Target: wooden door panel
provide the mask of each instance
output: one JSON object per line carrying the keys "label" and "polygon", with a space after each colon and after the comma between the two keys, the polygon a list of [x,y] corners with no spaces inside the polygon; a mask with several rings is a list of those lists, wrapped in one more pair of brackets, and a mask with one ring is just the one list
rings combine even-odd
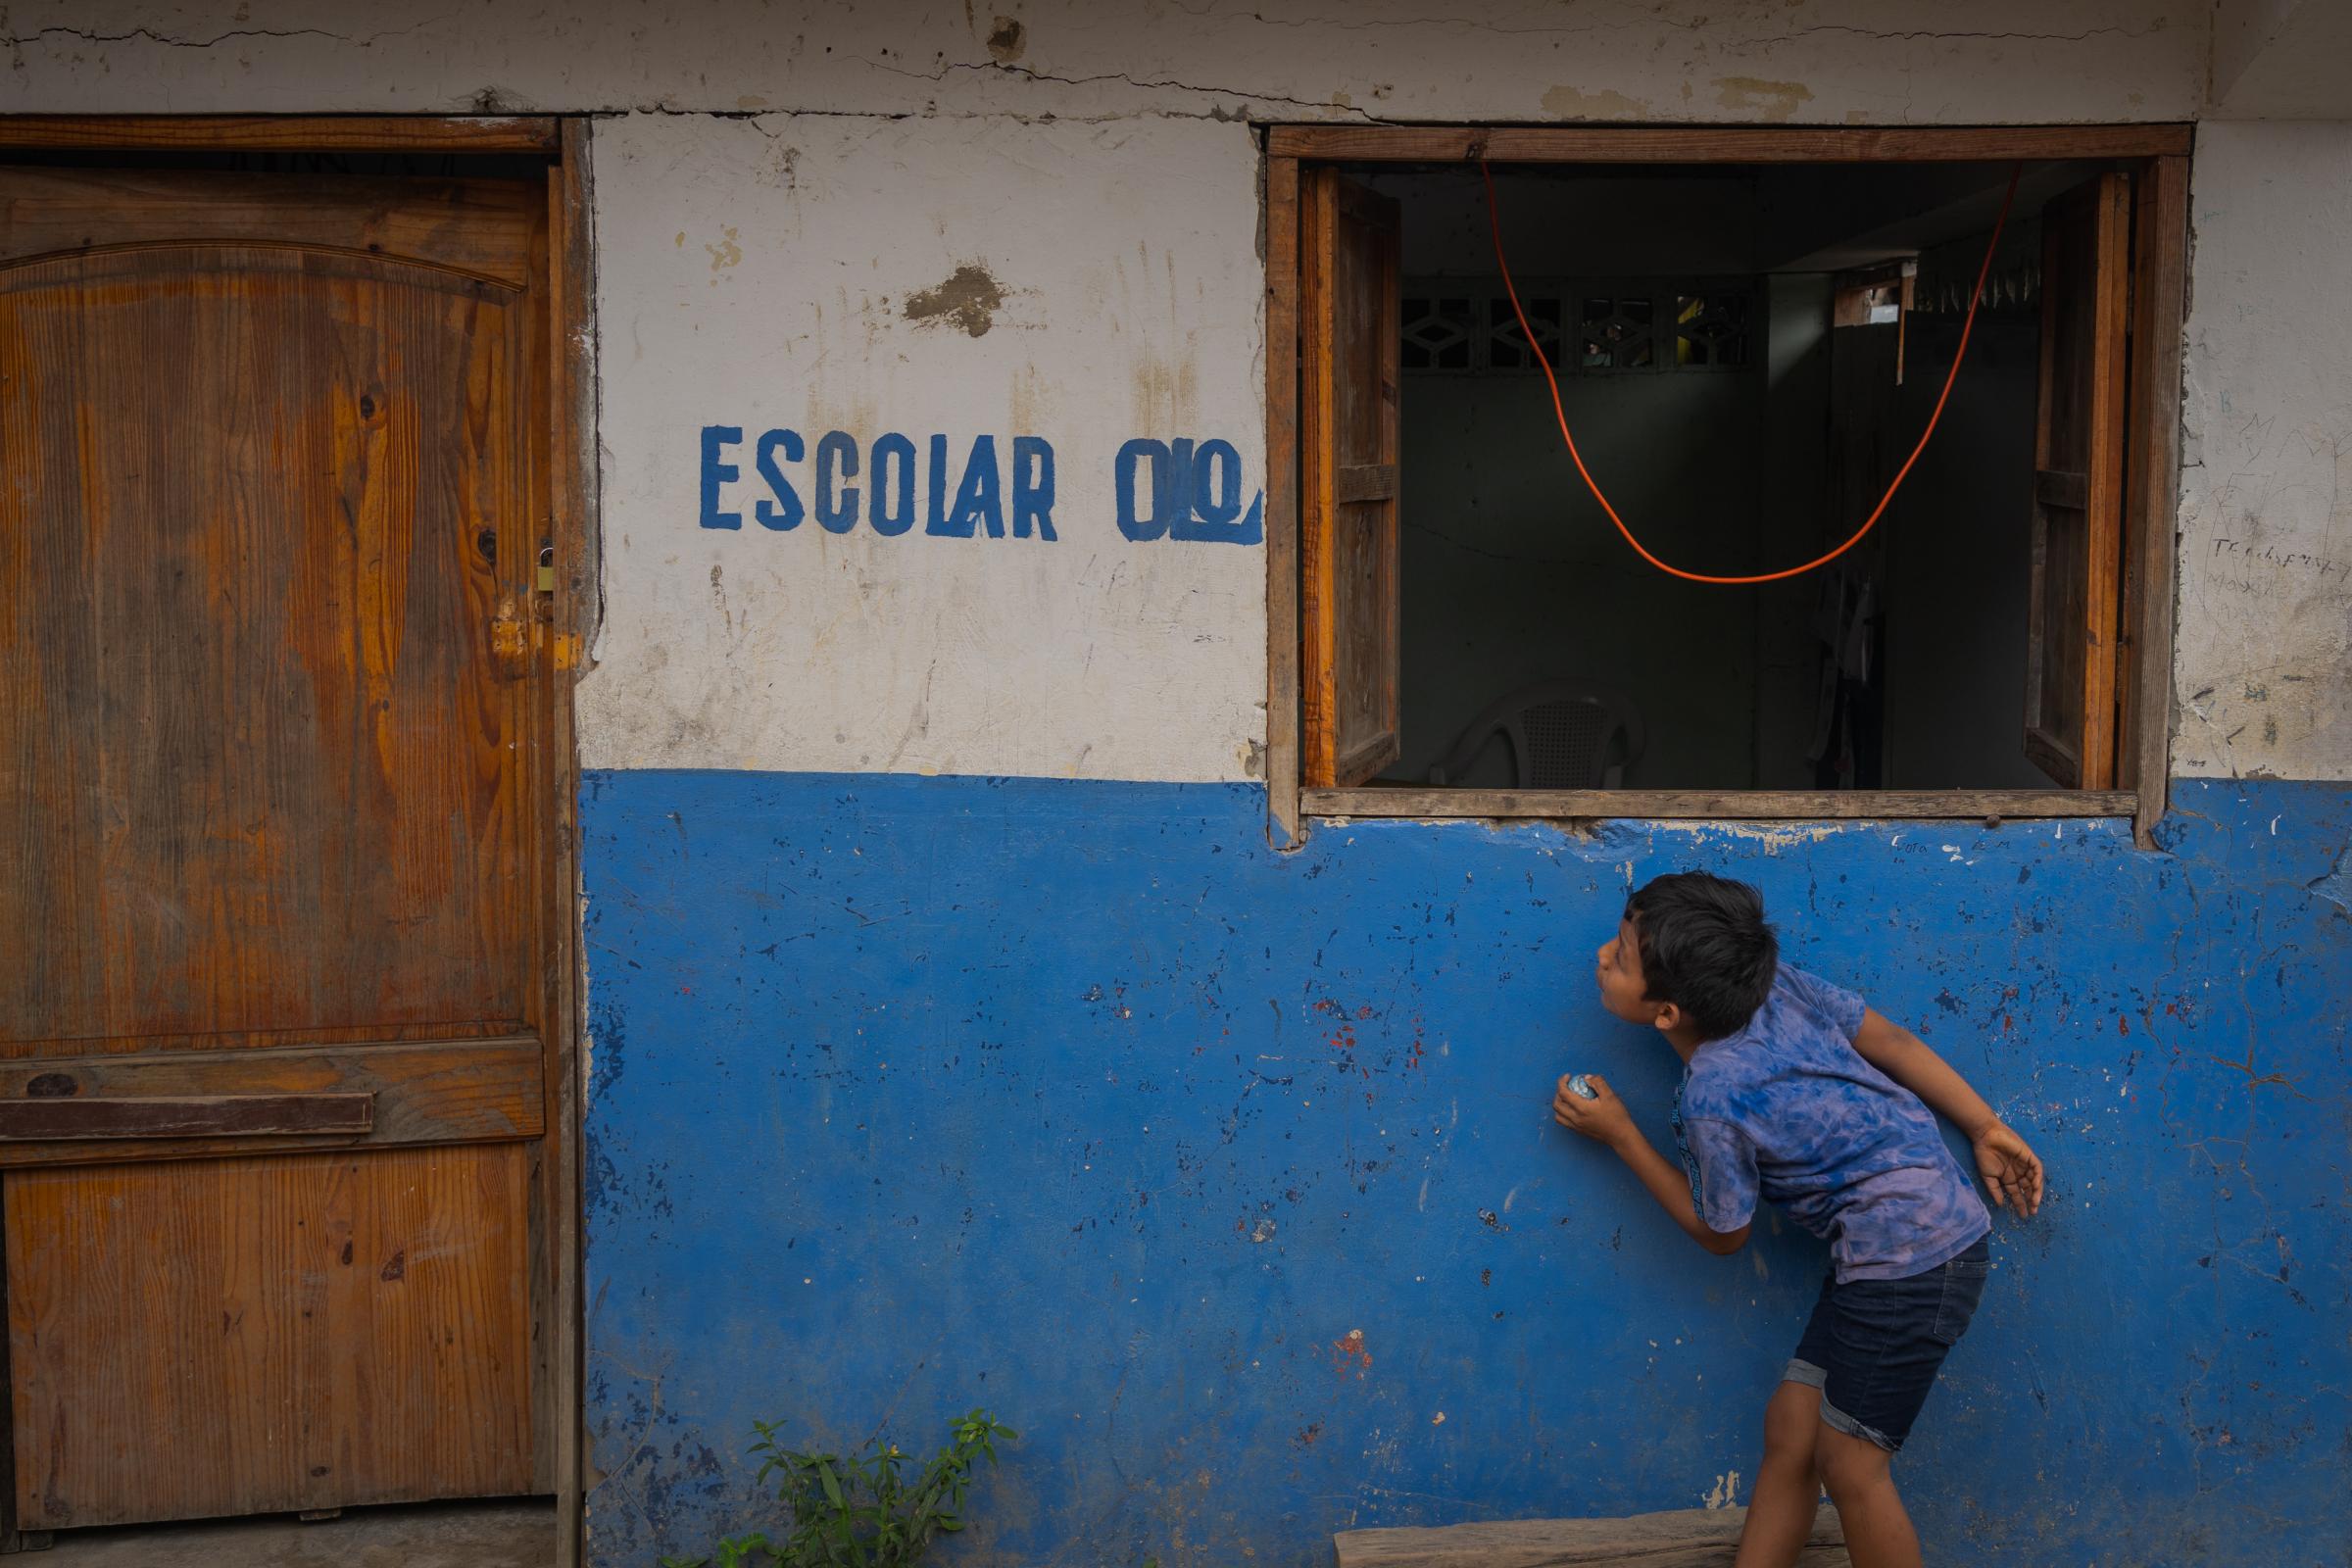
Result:
{"label": "wooden door panel", "polygon": [[1397,758],[1400,744],[1398,283],[1400,225],[1397,204],[1326,169],[1310,171],[1302,185],[1300,215],[1302,374],[1300,413],[1300,508],[1303,773],[1309,787],[1360,784]]}
{"label": "wooden door panel", "polygon": [[2028,674],[2024,749],[2030,759],[2063,786],[2107,789],[2116,777],[2116,722],[2130,275],[2130,176],[2107,172],[2051,201],[2043,213],[2042,315],[2029,609]]}
{"label": "wooden door panel", "polygon": [[487,393],[514,384],[524,346],[513,291],[449,272],[342,253],[200,245],[50,259],[0,271],[0,361],[26,368],[0,392],[0,433],[30,460],[0,493],[0,592],[17,690],[0,718],[0,752],[18,831],[0,852],[0,927],[26,934],[24,962],[0,968],[0,1038],[140,1047],[151,1036],[238,1032],[285,1022],[321,1027],[524,1019],[522,852],[516,809],[519,685],[498,670],[489,640],[506,589],[500,560],[526,553],[523,409]]}
{"label": "wooden door panel", "polygon": [[[1348,785],[1367,780],[1396,759],[1398,752],[1396,640],[1392,636],[1376,633],[1338,638],[1335,645],[1338,740],[1334,778]],[[1393,490],[1387,497],[1335,507],[1337,617],[1343,625],[1386,629],[1396,613],[1398,554],[1392,546],[1396,504]]]}
{"label": "wooden door panel", "polygon": [[0,978],[0,1175],[17,1527],[33,1529],[534,1491],[547,1485],[545,1323],[555,1264],[537,1207],[546,1180],[541,825],[530,591],[544,519],[544,192],[536,184],[0,169],[0,924],[17,946]]}
{"label": "wooden door panel", "polygon": [[302,180],[295,200],[287,176],[265,173],[19,168],[8,170],[0,183],[0,261],[107,247],[252,241],[387,256],[466,272],[521,290],[532,283],[542,211],[528,187],[508,181],[384,177],[338,177]]}
{"label": "wooden door panel", "polygon": [[373,1152],[367,1155],[275,1155],[201,1162],[9,1172],[4,1185],[8,1317],[15,1431],[39,1439],[19,1448],[16,1503],[21,1528],[43,1529],[531,1491],[529,1305],[525,1272],[529,1150],[516,1144]]}

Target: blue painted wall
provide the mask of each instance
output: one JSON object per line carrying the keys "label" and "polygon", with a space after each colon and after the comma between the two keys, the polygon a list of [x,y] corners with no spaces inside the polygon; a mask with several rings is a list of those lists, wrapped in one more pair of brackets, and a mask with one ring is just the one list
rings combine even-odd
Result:
{"label": "blue painted wall", "polygon": [[1592,1004],[1590,964],[1632,880],[1692,864],[1760,882],[1794,959],[1856,988],[1944,1051],[2039,1148],[2053,1174],[2042,1219],[1998,1225],[1994,1285],[1898,1469],[1939,1562],[2341,1562],[2341,1484],[2352,1449],[2352,1213],[2345,1066],[2352,978],[2352,789],[2280,783],[2180,783],[2160,854],[2114,825],[1906,825],[1764,832],[1622,824],[1583,838],[1542,826],[1326,825],[1296,855],[1269,852],[1256,788],[696,772],[594,775],[582,799],[594,1045],[587,1206],[593,1560],[617,1568],[759,1519],[742,1454],[753,1417],[790,1416],[800,1436],[855,1446],[880,1424],[927,1448],[948,1413],[985,1403],[1026,1435],[976,1501],[963,1563],[1322,1565],[1335,1527],[1690,1506],[1746,1486],[1760,1410],[1819,1284],[1822,1248],[1791,1232],[1716,1260],[1683,1241],[1613,1159],[1551,1126],[1545,1102],[1560,1070],[1602,1070],[1663,1130],[1676,1063],[1662,1046]]}

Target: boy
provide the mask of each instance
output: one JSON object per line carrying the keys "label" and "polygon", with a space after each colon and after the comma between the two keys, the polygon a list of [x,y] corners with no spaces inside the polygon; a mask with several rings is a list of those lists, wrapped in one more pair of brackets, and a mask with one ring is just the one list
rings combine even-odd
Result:
{"label": "boy", "polygon": [[2043,1167],[2028,1146],[1932,1049],[1844,991],[1783,965],[1756,889],[1697,872],[1658,876],[1631,897],[1614,939],[1598,950],[1596,977],[1604,1008],[1623,1019],[1655,1027],[1687,1064],[1674,1121],[1689,1173],[1670,1165],[1635,1127],[1623,1102],[1592,1076],[1588,1099],[1561,1078],[1552,1103],[1556,1121],[1614,1150],[1681,1227],[1710,1252],[1727,1255],[1744,1245],[1759,1196],[1831,1243],[1835,1267],[1765,1414],[1765,1445],[1736,1568],[1783,1568],[1796,1561],[1826,1484],[1857,1568],[1916,1568],[1921,1547],[1890,1478],[1889,1460],[1907,1436],[1946,1353],[1965,1330],[1986,1283],[1990,1216],[1941,1140],[1931,1106],[1969,1134],[1979,1170],[1995,1201],[2030,1217],[2042,1198]]}

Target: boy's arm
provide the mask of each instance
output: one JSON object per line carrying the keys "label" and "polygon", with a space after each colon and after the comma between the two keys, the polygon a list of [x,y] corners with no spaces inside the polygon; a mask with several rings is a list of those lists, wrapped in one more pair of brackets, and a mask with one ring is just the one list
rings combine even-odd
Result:
{"label": "boy's arm", "polygon": [[1689,1178],[1680,1168],[1660,1154],[1634,1125],[1621,1100],[1595,1074],[1587,1080],[1597,1096],[1590,1101],[1570,1090],[1565,1075],[1555,1087],[1554,1118],[1562,1125],[1609,1147],[1634,1171],[1656,1201],[1700,1246],[1716,1255],[1728,1255],[1743,1246],[1751,1229],[1746,1224],[1732,1232],[1717,1232],[1707,1226],[1694,1209]]}
{"label": "boy's arm", "polygon": [[2003,1122],[1956,1070],[1910,1031],[1868,1008],[1851,1041],[1858,1054],[1958,1127],[1970,1140],[1981,1175],[1997,1205],[2014,1206],[2020,1215],[2030,1217],[2037,1210],[2043,1192],[2043,1165],[2024,1140]]}

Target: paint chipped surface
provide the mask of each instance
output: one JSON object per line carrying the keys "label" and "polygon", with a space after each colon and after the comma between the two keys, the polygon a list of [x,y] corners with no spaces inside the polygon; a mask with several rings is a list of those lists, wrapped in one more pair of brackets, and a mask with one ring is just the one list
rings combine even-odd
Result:
{"label": "paint chipped surface", "polygon": [[[2348,848],[2328,870],[2308,884],[2310,891],[2316,896],[2331,903],[2352,914],[2352,846]],[[2277,818],[2269,828],[2273,837],[2277,832]]]}
{"label": "paint chipped surface", "polygon": [[2202,126],[2191,175],[2194,246],[2183,391],[2174,770],[2196,775],[2352,779],[2352,703],[2345,672],[2352,669],[2352,315],[2299,307],[2352,271],[2352,124],[2214,124]]}
{"label": "paint chipped surface", "polygon": [[[1025,1432],[1004,1474],[973,1499],[972,1564],[1326,1562],[1333,1528],[1458,1520],[1466,1465],[1492,1514],[1556,1514],[1570,1469],[1579,1510],[1609,1515],[1740,1498],[1757,1418],[1819,1288],[1823,1250],[1791,1227],[1759,1224],[1746,1260],[1699,1256],[1608,1160],[1550,1125],[1550,1085],[1568,1067],[1603,1070],[1660,1141],[1677,1069],[1669,1052],[1587,1005],[1592,947],[1613,926],[1628,880],[1692,863],[1761,883],[1794,962],[1849,983],[1953,1059],[2052,1163],[2043,1218],[1995,1228],[1995,1279],[1922,1425],[1940,1481],[1911,1496],[1923,1527],[1974,1561],[2056,1568],[2089,1560],[2276,1563],[2328,1552],[2345,1413],[2277,1390],[2352,1385],[2352,1211],[2332,1151],[2352,1105],[2352,918],[2319,890],[2352,845],[2352,791],[2327,785],[2183,783],[2153,854],[2112,821],[1970,829],[1857,823],[1786,843],[1717,824],[1611,823],[1590,833],[1361,821],[1282,856],[1266,848],[1258,788],[676,771],[590,775],[581,804],[595,1047],[587,1168],[592,1536],[598,1568],[633,1568],[740,1523],[749,1420],[787,1414],[805,1437],[854,1445],[884,1409],[916,1431],[985,1401]],[[2019,1442],[2059,1421],[2065,1443]]]}
{"label": "paint chipped surface", "polygon": [[1749,76],[1715,77],[1712,84],[1717,90],[1717,101],[1725,109],[1741,116],[1750,116],[1769,122],[1786,122],[1814,98],[1814,91],[1803,82],[1770,80]]}
{"label": "paint chipped surface", "polygon": [[719,240],[714,243],[707,243],[704,248],[710,258],[710,271],[715,275],[740,265],[743,259],[743,251],[739,241],[739,231],[735,225],[722,225]]}
{"label": "paint chipped surface", "polygon": [[1844,833],[1870,830],[1866,824],[1853,821],[1769,822],[1759,821],[1721,820],[1705,824],[1706,830],[1751,841],[1769,855],[1816,844]]}
{"label": "paint chipped surface", "polygon": [[1543,96],[1542,103],[1544,113],[1564,120],[1638,122],[1649,116],[1649,106],[1617,90],[1606,88],[1584,90],[1564,84],[1549,88]]}

